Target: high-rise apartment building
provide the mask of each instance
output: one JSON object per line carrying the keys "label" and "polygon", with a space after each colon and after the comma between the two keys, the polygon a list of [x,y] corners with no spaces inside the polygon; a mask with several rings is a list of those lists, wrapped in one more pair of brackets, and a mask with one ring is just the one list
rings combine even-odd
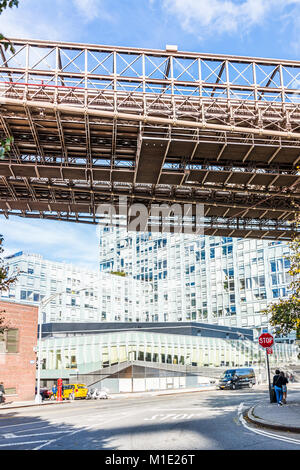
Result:
{"label": "high-rise apartment building", "polygon": [[151,288],[148,283],[138,281],[128,276],[123,276],[118,273],[94,272],[69,264],[46,260],[40,255],[20,252],[6,258],[6,263],[10,274],[18,273],[17,283],[9,291],[0,293],[1,299],[36,305],[51,298],[48,304],[42,308],[43,323],[54,322],[136,321],[140,321],[140,312],[145,310],[148,299],[147,293]]}
{"label": "high-rise apartment building", "polygon": [[144,321],[196,321],[227,326],[253,328],[259,333],[268,326],[268,318],[260,312],[270,303],[287,296],[290,279],[288,274],[289,264],[288,256],[289,248],[286,243],[258,240],[162,233],[151,233],[128,232],[122,227],[111,228],[106,226],[100,233],[100,272],[114,270],[123,271],[137,280],[146,282],[153,287],[152,300],[145,315]]}
{"label": "high-rise apartment building", "polygon": [[259,333],[268,326],[268,318],[260,312],[269,304],[288,295],[289,276],[288,245],[280,242],[162,233],[127,232],[123,227],[103,227],[100,232],[100,270],[95,272],[68,264],[45,260],[42,256],[20,252],[5,259],[10,273],[19,273],[17,283],[7,292],[2,292],[1,299],[38,305],[40,301],[53,297],[42,310],[44,323],[56,322],[198,322],[242,328],[253,328]]}

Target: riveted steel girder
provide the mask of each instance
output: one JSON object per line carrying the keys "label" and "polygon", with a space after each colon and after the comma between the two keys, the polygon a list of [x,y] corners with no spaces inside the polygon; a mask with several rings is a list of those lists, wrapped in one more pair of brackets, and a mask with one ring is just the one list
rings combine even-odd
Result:
{"label": "riveted steel girder", "polygon": [[14,140],[11,150],[0,163],[0,213],[6,216],[16,214],[25,217],[40,217],[91,223],[99,223],[98,205],[104,202],[116,205],[118,198],[128,196],[128,208],[133,203],[146,204],[202,204],[204,209],[203,225],[207,233],[216,235],[225,233],[238,236],[290,239],[298,230],[294,222],[300,208],[300,91],[299,86],[300,62],[294,61],[104,46],[14,39],[15,52],[2,50],[0,58],[0,131],[3,137],[13,136]]}

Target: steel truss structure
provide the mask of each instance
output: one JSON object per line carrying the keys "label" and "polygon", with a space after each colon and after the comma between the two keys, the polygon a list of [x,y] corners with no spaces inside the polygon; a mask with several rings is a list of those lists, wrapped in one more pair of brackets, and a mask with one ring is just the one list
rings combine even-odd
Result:
{"label": "steel truss structure", "polygon": [[15,215],[90,223],[98,223],[102,218],[96,208],[103,203],[117,204],[119,196],[128,196],[128,204],[139,202],[149,206],[154,203],[204,204],[204,233],[214,235],[279,239],[289,239],[298,229],[294,222],[295,214],[299,213],[300,177],[300,62],[268,59],[179,52],[173,47],[167,47],[165,51],[67,43],[13,39],[15,51],[11,52],[0,46],[0,121],[3,137],[13,136],[14,140],[11,150],[0,162],[0,214]]}

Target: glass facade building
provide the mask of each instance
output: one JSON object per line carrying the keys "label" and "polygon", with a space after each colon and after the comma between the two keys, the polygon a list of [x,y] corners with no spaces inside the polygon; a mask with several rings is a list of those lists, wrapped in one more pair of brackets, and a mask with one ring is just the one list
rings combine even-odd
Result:
{"label": "glass facade building", "polygon": [[124,277],[117,274],[94,272],[69,264],[46,260],[40,255],[20,252],[6,258],[6,265],[9,270],[9,274],[18,274],[17,283],[7,292],[2,292],[0,299],[36,305],[52,296],[52,300],[42,309],[42,323],[52,322],[127,321],[131,318],[139,317],[139,311],[145,309],[145,304],[149,297],[147,293],[151,287],[147,283],[138,281],[128,276]]}
{"label": "glass facade building", "polygon": [[[244,337],[240,339],[236,339],[228,327],[215,331],[213,327],[208,327],[208,332],[206,336],[195,334],[186,334],[183,327],[181,334],[178,327],[176,332],[165,331],[160,327],[156,331],[149,329],[128,328],[121,331],[95,331],[77,333],[69,329],[65,331],[55,331],[43,339],[42,352],[42,367],[41,376],[47,383],[60,377],[66,380],[74,381],[76,377],[84,378],[86,384],[90,380],[101,380],[110,375],[121,370],[123,364],[133,361],[139,365],[152,367],[155,363],[160,370],[164,369],[164,365],[169,365],[169,371],[185,373],[185,366],[199,367],[208,368],[214,368],[217,376],[219,367],[231,367],[264,366],[265,354],[256,342]],[[270,358],[270,363],[272,367],[297,361],[297,347],[293,344],[278,344]]]}
{"label": "glass facade building", "polygon": [[126,231],[123,227],[114,228],[104,227],[100,230],[99,272],[94,272],[68,264],[45,260],[42,256],[20,252],[5,259],[10,274],[18,273],[17,283],[7,292],[2,292],[1,299],[38,305],[41,300],[54,296],[43,310],[43,322],[134,322],[180,322],[193,321],[241,328],[253,328],[258,336],[268,325],[268,318],[260,313],[268,304],[288,295],[289,276],[288,245],[280,242],[162,233],[152,234]]}
{"label": "glass facade building", "polygon": [[128,232],[122,227],[113,228],[105,227],[100,232],[100,272],[115,270],[122,271],[137,280],[147,282],[153,288],[152,299],[148,304],[149,308],[144,314],[144,321],[196,321],[235,327],[254,328],[258,334],[268,326],[268,318],[260,312],[271,303],[287,296],[290,279],[288,272],[289,268],[289,246],[285,243],[259,240],[201,236],[166,233],[151,233]]}

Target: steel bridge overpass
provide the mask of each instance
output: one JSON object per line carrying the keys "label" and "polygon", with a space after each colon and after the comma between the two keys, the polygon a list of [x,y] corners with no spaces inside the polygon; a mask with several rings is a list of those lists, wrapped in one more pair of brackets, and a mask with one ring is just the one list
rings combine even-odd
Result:
{"label": "steel bridge overpass", "polygon": [[13,39],[15,51],[6,50],[0,42],[0,126],[2,137],[13,136],[14,140],[11,150],[0,162],[0,214],[90,223],[98,223],[102,219],[96,208],[103,202],[115,204],[120,196],[128,196],[128,204],[175,203],[204,204],[204,234],[288,240],[298,230],[293,221],[299,212],[300,176],[300,62],[285,60],[227,56],[178,51],[176,46],[167,46],[165,50],[147,50],[121,47]]}

